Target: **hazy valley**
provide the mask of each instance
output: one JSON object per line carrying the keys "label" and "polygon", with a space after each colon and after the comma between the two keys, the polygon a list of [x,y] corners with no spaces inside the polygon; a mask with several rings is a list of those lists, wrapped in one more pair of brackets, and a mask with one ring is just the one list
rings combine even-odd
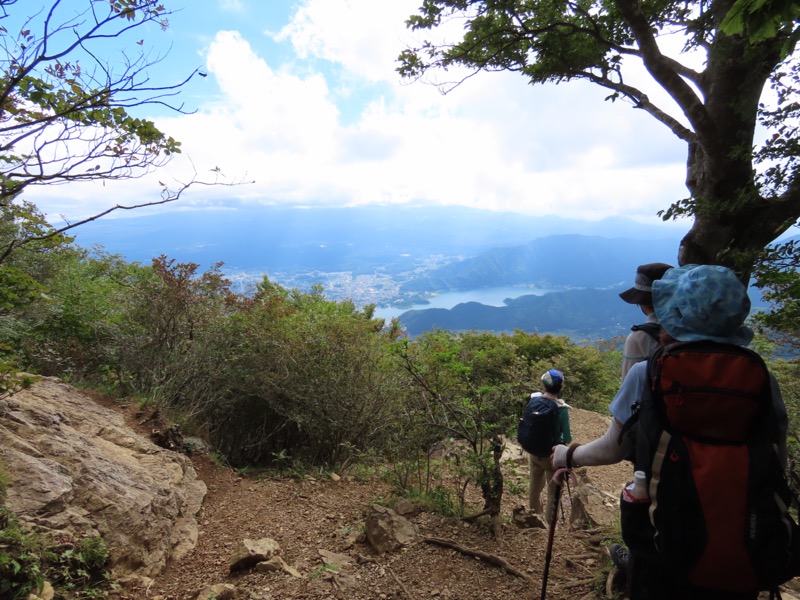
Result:
{"label": "hazy valley", "polygon": [[[357,306],[377,304],[379,316],[397,316],[412,336],[434,327],[502,331],[522,330],[564,334],[577,339],[607,338],[625,334],[642,317],[638,309],[619,300],[617,293],[630,284],[637,264],[656,261],[673,262],[683,230],[673,224],[647,226],[621,218],[593,222],[450,207],[442,208],[386,207],[313,209],[239,206],[229,208],[176,211],[124,219],[105,219],[78,228],[75,242],[88,248],[97,244],[132,261],[145,262],[162,254],[181,262],[195,262],[205,268],[222,261],[224,273],[243,291],[265,276],[286,287],[307,291],[315,284],[322,284],[326,297],[335,300],[351,299]],[[438,308],[426,308],[433,297]]]}

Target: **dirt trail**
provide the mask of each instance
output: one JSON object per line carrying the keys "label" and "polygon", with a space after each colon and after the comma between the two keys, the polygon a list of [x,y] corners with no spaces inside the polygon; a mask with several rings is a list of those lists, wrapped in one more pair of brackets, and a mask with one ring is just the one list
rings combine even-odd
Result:
{"label": "dirt trail", "polygon": [[[252,599],[339,598],[353,600],[436,598],[450,600],[539,598],[548,535],[544,529],[519,529],[510,522],[513,507],[527,503],[527,466],[523,463],[507,463],[507,483],[503,500],[505,529],[502,541],[493,539],[486,523],[468,524],[425,511],[411,517],[423,537],[450,539],[465,547],[500,557],[528,577],[518,577],[501,568],[451,549],[421,541],[394,554],[378,556],[367,543],[358,540],[370,503],[391,501],[390,485],[375,476],[364,480],[345,475],[340,479],[260,479],[244,477],[214,462],[207,454],[196,454],[191,458],[200,477],[209,488],[200,516],[200,536],[196,548],[180,562],[173,564],[147,587],[129,591],[122,597],[170,600],[191,600],[202,587],[227,582],[249,592]],[[558,521],[548,584],[548,600],[600,598],[609,562],[597,532],[570,531],[565,520]],[[298,579],[286,573],[260,573],[253,571],[230,575],[228,569],[230,554],[240,539],[274,538],[280,545],[282,558],[304,576]],[[608,509],[615,512],[615,500],[624,482],[630,478],[630,467],[624,464],[590,469],[591,481],[607,495]],[[589,441],[605,432],[609,418],[574,408],[571,414],[574,441]],[[335,572],[325,568],[319,550],[341,553],[352,557],[352,563]],[[473,492],[468,498],[478,506],[481,499]]]}

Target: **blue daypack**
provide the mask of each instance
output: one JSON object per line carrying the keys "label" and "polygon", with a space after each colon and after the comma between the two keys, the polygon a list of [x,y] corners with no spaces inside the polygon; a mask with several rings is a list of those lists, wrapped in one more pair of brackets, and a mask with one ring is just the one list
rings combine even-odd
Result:
{"label": "blue daypack", "polygon": [[555,401],[545,397],[539,393],[533,393],[518,424],[517,439],[523,449],[533,455],[540,457],[549,457],[553,446],[559,443],[559,408]]}

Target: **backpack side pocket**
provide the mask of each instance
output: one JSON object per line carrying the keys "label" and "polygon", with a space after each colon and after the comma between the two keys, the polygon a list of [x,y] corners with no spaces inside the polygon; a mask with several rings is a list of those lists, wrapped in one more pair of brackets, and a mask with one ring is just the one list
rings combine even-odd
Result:
{"label": "backpack side pocket", "polygon": [[622,538],[629,549],[636,554],[653,557],[657,555],[654,539],[655,531],[649,517],[650,501],[644,501],[632,502],[625,499],[621,493],[620,498],[620,514]]}

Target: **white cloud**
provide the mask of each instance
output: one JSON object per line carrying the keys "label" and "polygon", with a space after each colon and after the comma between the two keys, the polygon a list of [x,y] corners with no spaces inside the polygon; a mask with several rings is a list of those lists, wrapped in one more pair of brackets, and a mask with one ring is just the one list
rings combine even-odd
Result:
{"label": "white cloud", "polygon": [[[304,0],[288,23],[265,50],[263,40],[232,30],[216,30],[204,54],[209,75],[204,84],[208,90],[196,114],[157,119],[158,126],[183,143],[184,154],[151,178],[103,189],[80,187],[61,188],[58,204],[52,190],[39,193],[61,212],[88,211],[88,199],[140,200],[157,191],[156,179],[187,181],[196,169],[200,177],[207,177],[211,167],[219,167],[227,177],[253,179],[256,183],[242,187],[192,190],[185,202],[217,201],[221,198],[240,197],[262,202],[295,202],[310,205],[322,202],[354,204],[420,201],[589,218],[618,214],[645,219],[684,195],[685,147],[644,113],[603,101],[603,91],[586,84],[531,87],[521,76],[509,73],[481,74],[443,97],[433,85],[402,85],[393,62],[406,42],[404,20],[417,9],[419,0]],[[294,50],[288,60],[274,52],[274,40]],[[226,1],[228,8],[244,8],[240,2]]]}
{"label": "white cloud", "polygon": [[411,38],[404,24],[406,19],[415,12],[419,4],[417,0],[394,0],[381,2],[374,0],[306,0],[289,24],[278,33],[275,40],[289,40],[300,58],[314,57],[342,65],[345,69],[373,81],[388,81],[395,82],[398,78],[394,70],[396,59]]}
{"label": "white cloud", "polygon": [[219,7],[222,11],[230,12],[241,13],[245,11],[245,7],[242,0],[217,0]]}

